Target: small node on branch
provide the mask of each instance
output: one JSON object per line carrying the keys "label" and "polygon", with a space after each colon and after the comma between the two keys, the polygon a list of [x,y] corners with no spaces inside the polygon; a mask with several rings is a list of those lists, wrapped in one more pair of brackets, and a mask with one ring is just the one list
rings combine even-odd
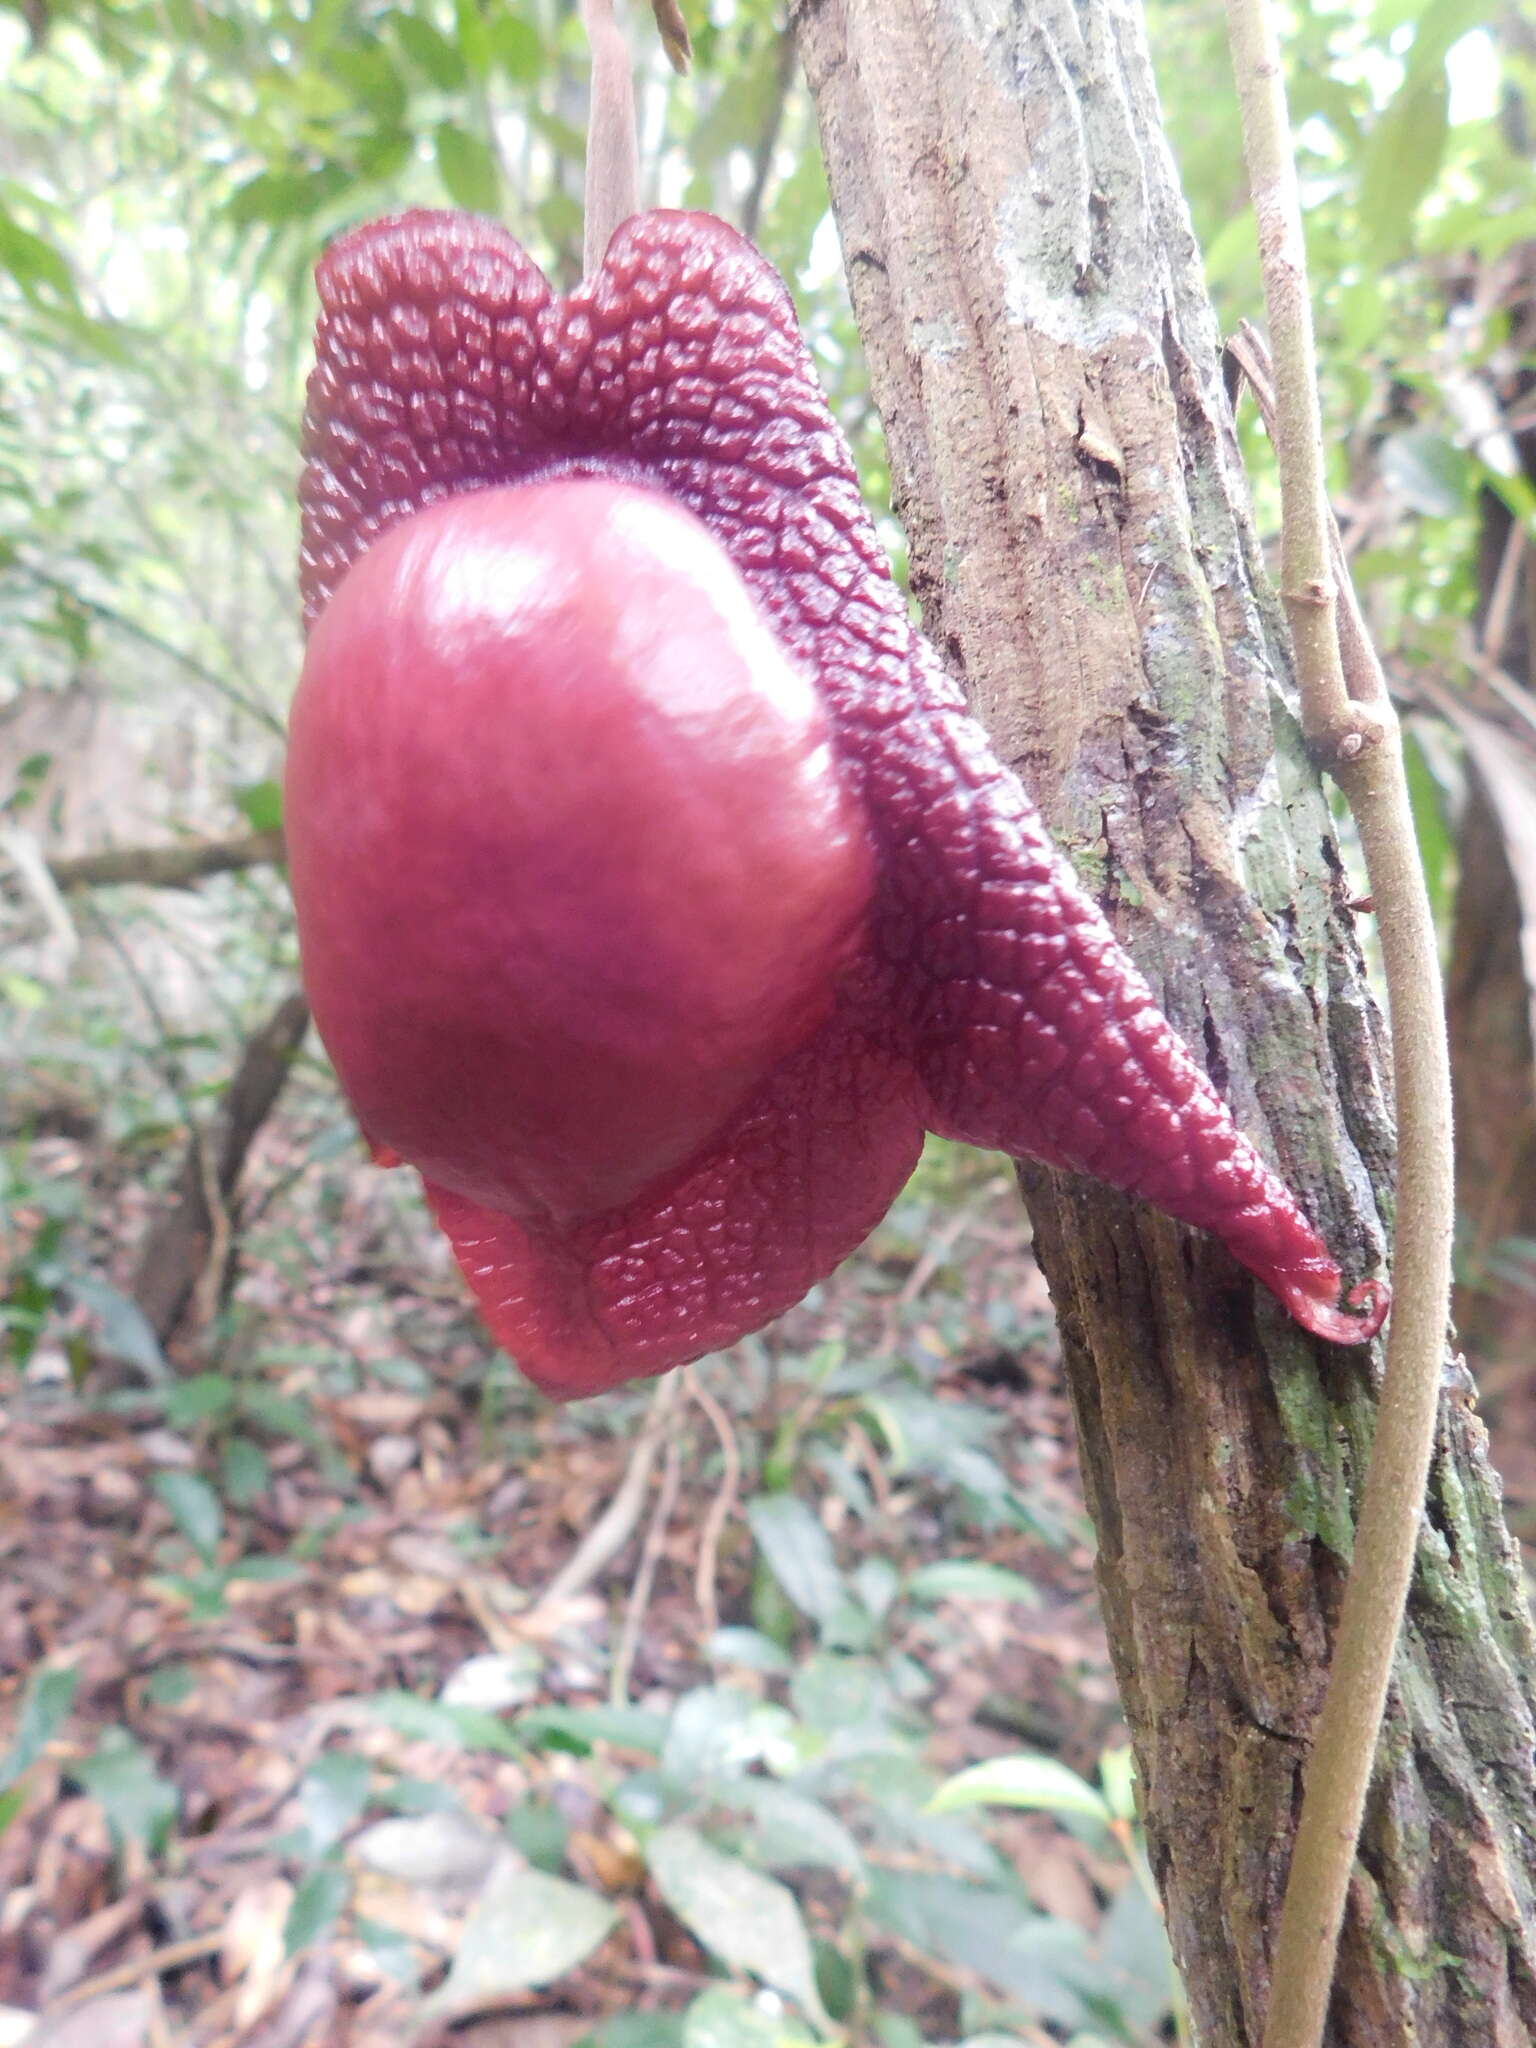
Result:
{"label": "small node on branch", "polygon": [[1372,705],[1353,703],[1342,717],[1329,719],[1320,726],[1306,729],[1308,749],[1316,765],[1325,772],[1334,774],[1381,746],[1389,736],[1389,721]]}

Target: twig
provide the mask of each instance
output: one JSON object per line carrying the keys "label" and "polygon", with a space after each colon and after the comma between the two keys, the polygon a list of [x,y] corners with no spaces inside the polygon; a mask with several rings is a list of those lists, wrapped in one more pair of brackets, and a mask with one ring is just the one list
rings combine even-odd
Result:
{"label": "twig", "polygon": [[680,1396],[679,1375],[671,1372],[658,1381],[647,1416],[621,1482],[606,1510],[547,1586],[533,1609],[523,1619],[524,1629],[530,1627],[539,1611],[569,1600],[590,1586],[628,1541],[639,1521],[661,1437]]}
{"label": "twig", "polygon": [[192,1290],[191,1312],[196,1332],[207,1332],[215,1321],[228,1274],[233,1244],[233,1221],[214,1161],[208,1131],[195,1126],[190,1136],[197,1175],[210,1225],[207,1257]]}
{"label": "twig", "polygon": [[615,1705],[627,1704],[632,1665],[681,1482],[682,1465],[678,1440],[675,1435],[668,1439],[661,1479],[611,1669],[610,1680],[610,1701]]}
{"label": "twig", "polygon": [[132,1987],[148,1978],[170,1974],[218,1952],[225,1942],[225,1931],[221,1929],[204,1932],[167,1945],[125,1962],[78,1983],[52,2003],[43,2017],[50,2019],[112,1992]]}
{"label": "twig", "polygon": [[1469,664],[1480,679],[1523,724],[1536,732],[1536,700],[1531,691],[1497,666],[1485,660],[1480,654],[1474,653]]}
{"label": "twig", "polygon": [[147,2048],[174,2048],[160,1978],[154,1974],[147,1985],[149,2010],[148,2015]]}
{"label": "twig", "polygon": [[689,1392],[708,1419],[715,1432],[721,1448],[723,1470],[721,1482],[703,1518],[694,1582],[695,1599],[701,1615],[706,1640],[713,1637],[719,1625],[717,1585],[719,1549],[724,1530],[738,1498],[741,1470],[740,1448],[728,1413],[697,1375],[696,1368],[688,1367],[683,1376]]}
{"label": "twig", "polygon": [[583,257],[584,274],[590,278],[600,266],[614,231],[639,210],[639,167],[632,70],[627,44],[614,18],[613,0],[583,0],[583,15],[592,54],[585,183]]}
{"label": "twig", "polygon": [[1305,730],[1342,787],[1356,818],[1377,912],[1392,1036],[1399,1153],[1393,1279],[1396,1290],[1375,1430],[1324,1705],[1318,1721],[1274,1953],[1263,2048],[1317,2048],[1326,2025],[1339,1933],[1416,1547],[1436,1424],[1447,1317],[1454,1208],[1449,1068],[1437,946],[1415,838],[1397,722],[1355,607],[1346,605],[1347,678],[1335,619],[1324,460],[1301,218],[1277,33],[1267,0],[1227,0],[1228,22],[1275,357],[1276,446],[1283,505],[1283,594],[1292,623]]}
{"label": "twig", "polygon": [[279,862],[284,858],[283,836],[279,830],[160,846],[117,848],[52,860],[47,866],[56,887],[64,893],[89,887],[134,884],[153,887],[186,888],[209,876]]}
{"label": "twig", "polygon": [[1528,549],[1527,531],[1522,521],[1512,518],[1479,637],[1480,653],[1495,666],[1501,664],[1520,583],[1520,574]]}

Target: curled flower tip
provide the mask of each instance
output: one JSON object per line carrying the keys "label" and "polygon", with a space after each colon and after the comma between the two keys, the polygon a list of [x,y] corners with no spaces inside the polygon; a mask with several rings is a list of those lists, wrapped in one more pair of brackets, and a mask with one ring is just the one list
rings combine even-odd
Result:
{"label": "curled flower tip", "polygon": [[1392,1292],[1387,1282],[1379,1279],[1368,1279],[1357,1284],[1345,1297],[1345,1305],[1360,1318],[1356,1331],[1347,1341],[1362,1342],[1375,1337],[1381,1329],[1391,1308]]}
{"label": "curled flower tip", "polygon": [[1361,1281],[1345,1295],[1342,1306],[1335,1306],[1331,1296],[1337,1293],[1338,1279],[1336,1271],[1327,1278],[1317,1272],[1268,1282],[1296,1321],[1314,1335],[1334,1344],[1357,1345],[1371,1341],[1381,1330],[1391,1306],[1391,1289],[1385,1281],[1376,1279]]}

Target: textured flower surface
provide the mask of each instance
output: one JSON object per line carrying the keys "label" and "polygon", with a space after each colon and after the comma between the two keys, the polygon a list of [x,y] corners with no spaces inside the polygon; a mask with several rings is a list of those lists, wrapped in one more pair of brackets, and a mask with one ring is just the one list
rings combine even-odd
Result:
{"label": "textured flower surface", "polygon": [[[304,963],[321,1033],[379,1154],[413,1162],[492,1330],[532,1380],[559,1398],[591,1393],[719,1349],[793,1304],[868,1234],[912,1170],[927,1131],[1087,1173],[1215,1234],[1316,1335],[1355,1344],[1379,1329],[1390,1297],[1379,1281],[1351,1291],[1291,1195],[1238,1130],[906,614],[777,274],[735,231],[705,215],[652,212],[624,225],[596,275],[562,299],[507,232],[467,215],[416,213],[357,230],[327,253],[305,432],[302,581],[311,642],[290,751],[287,820]],[[689,664],[648,643],[643,716],[610,688],[590,618],[624,578],[617,532],[639,532],[649,503],[656,528],[693,514],[729,566],[699,559],[723,617],[738,576],[792,676],[771,678],[741,717],[767,741],[731,740],[713,810],[703,803],[712,723],[668,702],[660,729],[648,707]],[[507,566],[474,586],[567,590],[568,604],[503,626],[458,599],[460,562],[502,532]],[[698,583],[674,586],[666,538],[635,550],[632,599],[642,615],[692,635]],[[505,651],[521,636],[542,647],[533,683]],[[722,881],[717,847],[741,831],[751,850]],[[567,885],[557,934],[540,915],[556,872]],[[449,591],[438,626],[422,627],[421,590]],[[572,993],[543,989],[585,959],[593,971]],[[713,1036],[685,1029],[682,1012],[720,1019]],[[656,772],[633,768],[642,732]]]}

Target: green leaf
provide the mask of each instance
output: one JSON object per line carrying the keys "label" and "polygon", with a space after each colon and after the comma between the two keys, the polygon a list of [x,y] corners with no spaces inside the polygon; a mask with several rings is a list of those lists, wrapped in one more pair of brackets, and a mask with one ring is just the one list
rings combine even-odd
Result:
{"label": "green leaf", "polygon": [[745,1811],[751,1824],[746,1844],[757,1861],[773,1869],[827,1868],[853,1883],[863,1875],[863,1859],[857,1842],[845,1824],[820,1803],[767,1778],[747,1778],[728,1792],[731,1803]]}
{"label": "green leaf", "polygon": [[1075,1924],[1036,1916],[1016,1893],[923,1872],[878,1870],[871,1873],[867,1897],[870,1919],[924,1952],[974,1972],[1045,2018],[1073,2028],[1086,2024],[1092,2016],[1085,1986],[1094,1986],[1098,1972],[1085,1934]]}
{"label": "green leaf", "polygon": [[812,2037],[786,2017],[769,2013],[748,2002],[740,1993],[720,1985],[705,1991],[690,2005],[683,2024],[681,2048],[812,2048]]}
{"label": "green leaf", "polygon": [[105,1730],[93,1755],[75,1764],[71,1772],[87,1794],[99,1802],[115,1835],[121,1840],[133,1840],[155,1853],[162,1847],[179,1808],[176,1787],[158,1774],[148,1753],[125,1730],[116,1727]]}
{"label": "green leaf", "polygon": [[271,1478],[270,1466],[265,1451],[249,1437],[237,1435],[230,1438],[223,1448],[220,1476],[222,1491],[236,1507],[248,1507],[269,1489]]}
{"label": "green leaf", "polygon": [[1378,464],[1384,482],[1414,510],[1427,517],[1450,517],[1470,504],[1476,478],[1475,467],[1467,453],[1433,430],[1415,427],[1385,436],[1379,449]]}
{"label": "green leaf", "polygon": [[1452,48],[1467,34],[1487,27],[1489,16],[1486,0],[1432,0],[1420,16],[1406,64],[1405,78],[1416,83],[1442,69]]}
{"label": "green leaf", "polygon": [[791,1689],[792,1706],[800,1719],[842,1753],[891,1747],[898,1709],[886,1677],[872,1659],[824,1652],[803,1663],[795,1673]]}
{"label": "green leaf", "polygon": [[64,305],[78,308],[78,297],[71,268],[66,258],[53,244],[24,227],[4,208],[0,206],[0,266],[9,272],[26,295],[34,300],[40,290]]}
{"label": "green leaf", "polygon": [[610,1933],[620,1918],[614,1905],[585,1888],[521,1865],[506,1851],[491,1873],[466,1922],[459,1948],[444,1982],[424,2010],[434,2019],[459,2019],[495,2005],[513,1993],[554,1983],[580,1964]]}
{"label": "green leaf", "polygon": [[578,1748],[584,1754],[597,1742],[608,1742],[617,1748],[660,1756],[670,1726],[666,1717],[637,1707],[601,1707],[583,1708],[539,1707],[522,1714],[516,1723],[519,1737],[530,1746]]}
{"label": "green leaf", "polygon": [[347,1751],[335,1750],[324,1753],[307,1772],[299,1788],[298,1799],[301,1820],[312,1856],[321,1857],[339,1841],[368,1804],[373,1768],[366,1757]]}
{"label": "green leaf", "polygon": [[499,210],[501,191],[499,172],[494,154],[484,139],[450,122],[443,122],[435,130],[434,145],[437,167],[445,189],[455,204],[470,211],[493,214]]}
{"label": "green leaf", "polygon": [[239,786],[233,792],[236,804],[254,831],[263,832],[275,831],[281,828],[283,820],[282,787],[280,783],[271,778],[257,782]]}
{"label": "green leaf", "polygon": [[48,1000],[48,991],[44,985],[33,978],[13,970],[0,971],[0,991],[14,1009],[25,1012],[41,1008]]}
{"label": "green leaf", "polygon": [[1105,1974],[1101,1988],[1112,1997],[1119,2012],[1143,2038],[1153,2036],[1170,2008],[1174,1966],[1163,1921],[1141,1884],[1133,1880],[1121,1886],[1096,1932],[1095,1943]]}
{"label": "green leaf", "polygon": [[153,1490],[168,1510],[181,1533],[208,1565],[214,1562],[223,1531],[223,1511],[217,1496],[207,1482],[194,1473],[177,1470],[161,1470],[152,1477]]}
{"label": "green leaf", "polygon": [[701,1687],[683,1696],[675,1707],[661,1759],[663,1772],[687,1785],[740,1776],[757,1762],[793,1756],[793,1721],[783,1708],[730,1687]]}
{"label": "green leaf", "polygon": [[351,1877],[338,1861],[319,1864],[303,1878],[294,1893],[284,1924],[284,1951],[290,1957],[324,1939],[335,1924],[351,1895]]}
{"label": "green leaf", "polygon": [[70,1274],[65,1283],[68,1292],[95,1317],[99,1328],[99,1348],[106,1355],[138,1369],[149,1383],[160,1386],[171,1378],[171,1370],[156,1334],[136,1302],[95,1273]]}
{"label": "green leaf", "polygon": [[406,58],[438,88],[446,92],[456,92],[464,85],[466,68],[461,50],[426,17],[397,10],[387,18],[394,36]]}
{"label": "green leaf", "polygon": [[292,1437],[301,1442],[316,1443],[320,1440],[308,1408],[304,1403],[273,1388],[256,1384],[242,1386],[240,1404],[242,1413],[249,1421],[281,1437]]}
{"label": "green leaf", "polygon": [[962,1600],[1015,1602],[1022,1605],[1038,1606],[1041,1598],[1037,1587],[1025,1577],[1004,1567],[980,1560],[942,1560],[921,1568],[907,1581],[908,1596],[918,1601]]}
{"label": "green leaf", "polygon": [[362,1703],[373,1720],[412,1740],[434,1742],[455,1750],[481,1748],[508,1755],[519,1754],[522,1744],[498,1717],[474,1709],[450,1706],[401,1691],[374,1695]]}
{"label": "green leaf", "polygon": [[175,1662],[160,1666],[150,1677],[145,1688],[146,1697],[154,1704],[174,1708],[187,1700],[197,1688],[198,1676],[196,1669],[188,1664]]}
{"label": "green leaf", "polygon": [[309,219],[323,207],[344,194],[352,183],[349,168],[334,162],[312,170],[296,171],[267,170],[259,173],[234,192],[224,208],[225,217],[238,228],[266,224],[276,226]]}
{"label": "green leaf", "polygon": [[543,43],[534,25],[504,8],[497,13],[487,26],[490,49],[495,62],[509,81],[522,85],[535,83],[543,73],[546,61]]}
{"label": "green leaf", "polygon": [[843,1584],[827,1532],[808,1506],[792,1494],[771,1494],[750,1502],[747,1518],[764,1558],[782,1590],[803,1615],[821,1624],[829,1620],[843,1596]]}
{"label": "green leaf", "polygon": [[577,2043],[575,2048],[684,2048],[684,2023],[682,2014],[666,2012],[622,2012],[610,2016]]}
{"label": "green leaf", "polygon": [[0,1763],[0,1788],[10,1786],[31,1767],[70,1714],[80,1675],[75,1667],[44,1665],[34,1671],[21,1707],[11,1748]]}
{"label": "green leaf", "polygon": [[828,2024],[816,1985],[810,1940],[795,1899],[785,1886],[714,1848],[691,1827],[675,1823],[658,1829],[646,1845],[651,1875],[666,1902],[704,1946],[730,1967],[748,1971],[776,1990],[795,1999],[816,2022]]}
{"label": "green leaf", "polygon": [[478,0],[455,0],[455,18],[459,44],[470,70],[479,78],[485,78],[491,69],[493,54],[491,39]]}
{"label": "green leaf", "polygon": [[557,1807],[547,1801],[528,1799],[508,1811],[503,1822],[504,1831],[516,1848],[529,1863],[551,1875],[558,1875],[564,1864],[570,1832],[570,1824]]}
{"label": "green leaf", "polygon": [[1102,1794],[1066,1766],[1049,1757],[1022,1753],[987,1760],[947,1778],[927,1804],[928,1813],[941,1814],[972,1806],[990,1804],[1089,1816],[1107,1823],[1112,1817]]}
{"label": "green leaf", "polygon": [[716,1631],[709,1644],[708,1655],[712,1663],[732,1665],[765,1673],[782,1674],[792,1669],[792,1659],[780,1645],[758,1630],[740,1626],[725,1626]]}
{"label": "green leaf", "polygon": [[165,1420],[173,1429],[184,1429],[226,1413],[233,1407],[236,1396],[235,1383],[225,1374],[204,1372],[178,1382],[165,1399]]}
{"label": "green leaf", "polygon": [[370,1869],[421,1889],[466,1893],[484,1884],[503,1845],[492,1827],[454,1806],[420,1814],[398,1815],[374,1823],[355,1836],[350,1846],[350,1856]]}
{"label": "green leaf", "polygon": [[1130,1745],[1104,1751],[1099,1760],[1099,1776],[1106,1804],[1115,1819],[1133,1823],[1138,1817],[1135,1794],[1136,1772],[1134,1753]]}
{"label": "green leaf", "polygon": [[1379,119],[1369,139],[1363,158],[1359,213],[1370,261],[1389,264],[1404,254],[1410,245],[1414,217],[1420,202],[1439,175],[1448,130],[1449,86],[1443,67],[1425,76],[1409,76]]}

